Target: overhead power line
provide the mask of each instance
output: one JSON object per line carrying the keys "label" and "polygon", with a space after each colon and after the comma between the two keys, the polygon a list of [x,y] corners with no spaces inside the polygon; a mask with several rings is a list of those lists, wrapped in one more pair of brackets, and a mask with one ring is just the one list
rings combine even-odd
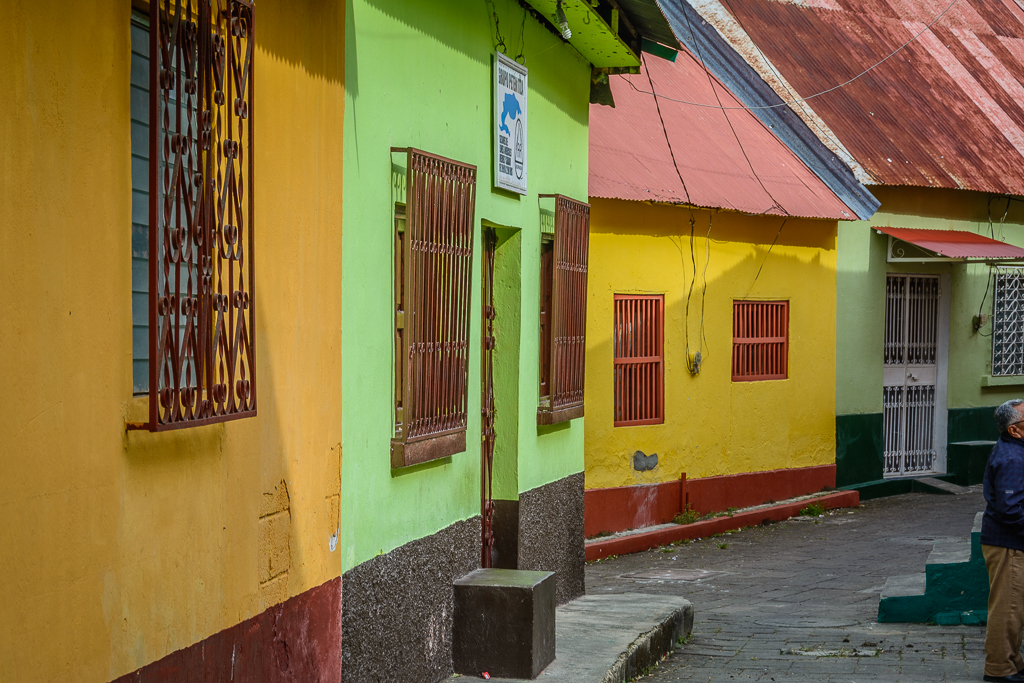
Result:
{"label": "overhead power line", "polygon": [[952,0],[949,5],[919,32],[887,56],[848,80],[825,90],[806,97],[790,100],[785,100],[776,104],[750,107],[744,106],[723,107],[719,104],[705,104],[673,98],[638,89],[626,75],[622,76],[627,83],[636,90],[641,93],[654,95],[659,98],[687,105],[715,109],[758,110],[778,108],[807,101],[827,94],[851,84],[883,64],[914,42],[947,14],[948,12],[959,0]]}

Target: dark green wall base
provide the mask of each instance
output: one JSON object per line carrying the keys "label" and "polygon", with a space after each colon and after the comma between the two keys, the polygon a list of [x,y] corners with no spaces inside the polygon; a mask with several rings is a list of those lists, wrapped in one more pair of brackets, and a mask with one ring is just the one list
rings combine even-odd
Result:
{"label": "dark green wall base", "polygon": [[[862,499],[907,492],[899,485],[880,485],[883,478],[883,415],[879,413],[836,415],[836,487],[860,490]],[[991,445],[964,442],[994,441],[999,438],[993,419],[994,407],[949,409],[947,425],[947,472],[956,477],[951,480],[961,485],[968,485],[980,482]]]}
{"label": "dark green wall base", "polygon": [[883,479],[883,413],[836,415],[836,487],[841,488]]}
{"label": "dark green wall base", "polygon": [[947,473],[951,476],[950,481],[962,486],[969,486],[975,484],[982,483],[988,456],[994,445],[995,441],[973,441],[971,442],[951,443],[947,444]]}
{"label": "dark green wall base", "polygon": [[978,408],[952,409],[948,410],[947,429],[948,443],[975,441],[995,441],[1000,437],[994,421],[994,413],[996,406]]}

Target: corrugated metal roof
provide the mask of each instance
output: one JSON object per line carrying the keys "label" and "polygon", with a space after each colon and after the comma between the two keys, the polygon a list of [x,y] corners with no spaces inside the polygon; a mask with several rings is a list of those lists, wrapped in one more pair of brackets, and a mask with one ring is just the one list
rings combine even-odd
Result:
{"label": "corrugated metal roof", "polygon": [[658,0],[654,2],[650,0],[618,0],[618,4],[627,14],[636,30],[643,36],[648,39],[676,49],[680,47],[679,41],[674,34],[661,8],[663,0]]}
{"label": "corrugated metal roof", "polygon": [[801,98],[813,95],[848,80],[877,63],[923,30],[922,35],[898,54],[849,85],[811,100],[809,104],[841,142],[875,179],[884,184],[947,187],[1024,195],[1024,11],[1015,0],[960,0],[929,29],[925,29],[950,3],[944,0],[723,0],[724,4]]}
{"label": "corrugated metal roof", "polygon": [[[708,21],[684,0],[658,0],[663,12],[682,43],[744,104],[812,170],[861,219],[867,220],[878,210],[879,202],[859,180],[855,174],[856,163],[848,153],[827,139],[821,141],[798,114],[783,104],[783,100],[763,79],[764,75],[747,62],[717,31],[718,25]],[[693,106],[679,103],[663,102],[663,107]],[[707,4],[718,0],[694,0]],[[869,177],[862,172],[864,180]]]}
{"label": "corrugated metal roof", "polygon": [[949,258],[962,259],[995,259],[999,260],[1024,258],[1024,249],[971,232],[950,230],[918,229],[889,227],[874,227],[879,231],[900,240],[907,242]]}
{"label": "corrugated metal roof", "polygon": [[590,105],[590,196],[671,203],[684,203],[711,208],[722,208],[755,214],[762,213],[853,220],[855,215],[802,161],[749,111],[661,105],[661,111],[678,167],[674,164],[654,100],[649,91],[648,69],[656,92],[667,97],[717,104],[712,81],[724,106],[740,106],[733,95],[703,69],[689,51],[681,50],[675,62],[649,57],[639,75],[610,76],[616,107]]}

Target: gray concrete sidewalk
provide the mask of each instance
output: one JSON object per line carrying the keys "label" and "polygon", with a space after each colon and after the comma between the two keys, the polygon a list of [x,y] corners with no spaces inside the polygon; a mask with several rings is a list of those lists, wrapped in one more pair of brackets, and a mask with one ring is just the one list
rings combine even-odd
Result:
{"label": "gray concrete sidewalk", "polygon": [[[587,595],[559,607],[556,614],[556,659],[535,680],[547,683],[620,683],[640,676],[690,634],[694,618],[692,605],[682,596],[648,595],[637,592],[615,595]],[[451,680],[470,681],[483,680],[472,676],[454,676]],[[512,679],[499,679],[507,683],[528,683]]]}
{"label": "gray concrete sidewalk", "polygon": [[695,624],[691,640],[666,659],[647,680],[654,682],[739,680],[828,682],[982,680],[984,627],[876,623],[879,590],[888,576],[920,572],[935,539],[968,537],[975,513],[985,507],[979,488],[965,495],[910,494],[865,502],[857,511],[841,510],[820,519],[805,518],[701,540],[693,543],[592,563],[587,568],[588,595],[655,594],[686,597],[694,604]]}

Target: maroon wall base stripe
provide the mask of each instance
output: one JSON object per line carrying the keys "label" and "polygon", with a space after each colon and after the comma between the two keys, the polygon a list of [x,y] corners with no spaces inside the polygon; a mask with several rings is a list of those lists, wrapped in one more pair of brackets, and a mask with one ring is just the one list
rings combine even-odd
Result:
{"label": "maroon wall base stripe", "polygon": [[817,492],[836,485],[836,465],[829,465],[775,470],[693,479],[687,479],[684,473],[679,480],[657,484],[585,490],[585,534],[588,538],[604,532],[615,532],[646,527],[669,522],[688,505],[699,514],[724,511],[730,508],[743,508]]}
{"label": "maroon wall base stripe", "polygon": [[119,678],[114,683],[184,682],[209,683],[228,681],[255,681],[273,683],[337,683],[341,681],[342,638],[341,581],[339,577],[274,606],[247,620]]}
{"label": "maroon wall base stripe", "polygon": [[[587,541],[585,545],[586,560],[591,561],[617,555],[639,552],[686,539],[698,539],[759,524],[766,521],[782,521],[797,515],[811,500],[771,506],[683,525],[669,525],[648,531]],[[855,491],[841,491],[814,498],[813,502],[827,509],[859,506],[859,493]]]}

